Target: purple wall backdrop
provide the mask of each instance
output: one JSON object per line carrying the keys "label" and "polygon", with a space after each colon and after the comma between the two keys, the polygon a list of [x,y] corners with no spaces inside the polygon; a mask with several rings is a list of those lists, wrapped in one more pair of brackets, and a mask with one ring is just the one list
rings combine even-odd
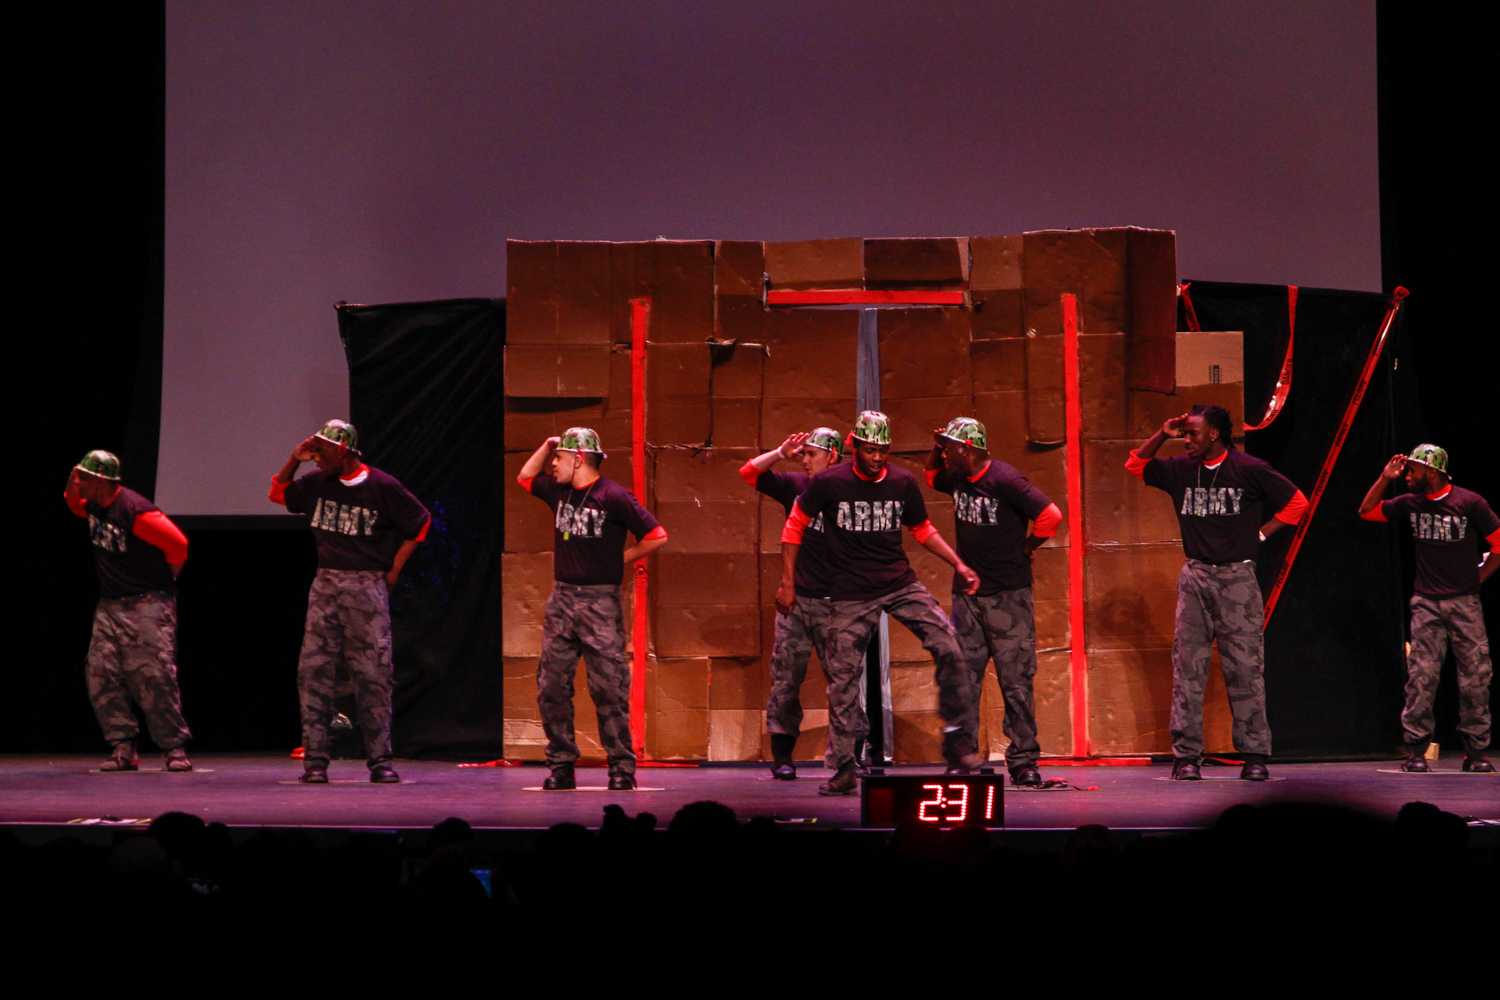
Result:
{"label": "purple wall backdrop", "polygon": [[1003,233],[1043,227],[1135,224],[1176,228],[1182,275],[1374,290],[1379,278],[1374,5],[1366,2],[930,3],[891,2],[625,3],[345,0],[215,3],[167,2],[166,344],[159,501],[176,514],[266,513],[265,482],[299,438],[347,407],[347,381],[331,303],[504,295],[506,237],[605,239]]}

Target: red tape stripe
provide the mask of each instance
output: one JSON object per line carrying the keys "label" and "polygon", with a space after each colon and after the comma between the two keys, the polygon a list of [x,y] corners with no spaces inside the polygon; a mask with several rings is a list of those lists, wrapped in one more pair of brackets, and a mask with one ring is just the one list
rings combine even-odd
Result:
{"label": "red tape stripe", "polygon": [[1281,413],[1288,399],[1292,384],[1293,368],[1293,355],[1296,311],[1298,298],[1298,286],[1287,285],[1288,300],[1289,339],[1280,372],[1263,418],[1257,425],[1245,424],[1244,430],[1248,432],[1262,430],[1270,426]]}
{"label": "red tape stripe", "polygon": [[1066,441],[1066,479],[1068,500],[1069,550],[1070,663],[1072,752],[1075,757],[1089,756],[1088,720],[1089,716],[1087,674],[1088,665],[1085,629],[1084,580],[1086,542],[1083,521],[1080,366],[1077,297],[1070,293],[1060,296],[1063,314]]}
{"label": "red tape stripe", "polygon": [[934,290],[874,290],[852,289],[816,289],[812,290],[773,290],[767,292],[766,301],[769,306],[844,305],[874,304],[947,305],[964,305],[964,291]]}
{"label": "red tape stripe", "polygon": [[[646,347],[651,305],[650,298],[630,299],[631,315],[632,468],[634,492],[642,503],[646,503],[646,436],[645,409]],[[648,573],[645,559],[636,561],[633,571],[633,625],[632,629],[633,661],[630,691],[630,721],[633,749],[638,758],[644,757],[646,730],[645,710],[648,637]]]}
{"label": "red tape stripe", "polygon": [[1307,509],[1298,525],[1287,554],[1265,603],[1264,616],[1264,628],[1268,628],[1279,599],[1327,486],[1341,450],[1344,445],[1375,370],[1392,326],[1403,301],[1410,293],[1399,285],[1394,292],[1379,330],[1345,410],[1308,502]]}

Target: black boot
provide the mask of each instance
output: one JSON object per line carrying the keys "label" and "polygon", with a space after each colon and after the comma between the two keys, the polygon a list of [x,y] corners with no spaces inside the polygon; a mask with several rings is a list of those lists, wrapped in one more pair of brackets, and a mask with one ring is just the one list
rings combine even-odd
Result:
{"label": "black boot", "polygon": [[774,733],[770,737],[773,758],[772,775],[778,780],[796,780],[796,769],[792,759],[797,737],[795,735]]}
{"label": "black boot", "polygon": [[851,762],[839,768],[832,778],[818,787],[818,795],[833,796],[850,795],[857,791],[858,784],[855,765]]}
{"label": "black boot", "polygon": [[573,765],[569,764],[553,768],[549,777],[545,779],[542,786],[544,790],[571,790],[576,788],[576,783]]}

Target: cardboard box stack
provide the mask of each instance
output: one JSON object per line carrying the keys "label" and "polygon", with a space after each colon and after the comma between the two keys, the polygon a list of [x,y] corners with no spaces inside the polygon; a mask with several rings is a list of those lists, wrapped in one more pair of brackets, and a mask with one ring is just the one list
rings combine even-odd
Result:
{"label": "cardboard box stack", "polygon": [[[973,414],[987,424],[993,453],[1024,471],[1065,508],[1061,293],[1075,292],[1081,301],[1087,603],[1092,738],[1100,753],[1140,753],[1164,750],[1174,580],[1181,558],[1170,502],[1124,476],[1124,451],[1192,400],[1221,401],[1242,419],[1238,342],[1232,334],[1175,335],[1175,249],[1171,232],[1122,229],[1042,232],[1000,237],[624,243],[510,242],[506,372],[506,482],[542,439],[576,423],[595,426],[611,454],[605,473],[631,486],[630,297],[651,297],[646,403],[648,480],[642,497],[669,530],[671,544],[652,560],[645,748],[658,759],[753,760],[769,756],[764,723],[783,510],[737,477],[740,464],[794,432],[825,423],[845,430],[855,414],[857,310],[765,307],[764,288],[958,289],[967,292],[963,306],[883,309],[878,321],[881,406],[894,419],[894,461],[920,474],[933,429],[957,414]],[[551,586],[551,520],[545,507],[511,487],[507,494],[503,576],[505,753],[511,757],[539,758],[545,743],[535,705],[535,667],[543,603]],[[1035,556],[1039,662],[1037,705],[1044,751],[1067,754],[1071,746],[1066,528]],[[896,756],[901,761],[937,761],[940,735],[932,661],[909,633],[895,624],[891,644]],[[827,710],[821,667],[814,658],[802,689],[806,717],[798,758],[818,759],[827,740]],[[990,667],[982,697],[982,739],[993,756],[1004,753],[1003,709]],[[906,547],[919,576],[947,607],[951,569],[908,538]],[[598,756],[597,728],[580,664],[576,717],[581,747]],[[952,503],[923,485],[935,525],[952,541]],[[1210,695],[1212,745],[1227,743],[1221,695]]]}

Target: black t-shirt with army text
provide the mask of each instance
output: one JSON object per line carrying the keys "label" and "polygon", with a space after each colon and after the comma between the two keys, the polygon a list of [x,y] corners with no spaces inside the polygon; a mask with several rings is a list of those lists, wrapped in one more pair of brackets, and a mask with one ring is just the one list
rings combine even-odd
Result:
{"label": "black t-shirt with army text", "polygon": [[[1421,493],[1409,493],[1382,502],[1381,510],[1387,520],[1405,522],[1410,528],[1414,544],[1416,567],[1414,590],[1425,597],[1444,598],[1477,593],[1479,588],[1478,570],[1481,554],[1489,548],[1487,537],[1500,528],[1500,520],[1486,501],[1478,493],[1452,485],[1439,499],[1432,499]],[[1490,558],[1500,558],[1499,552]]]}
{"label": "black t-shirt with army text", "polygon": [[[823,515],[811,519],[804,533],[795,572],[795,591],[800,596],[820,598],[828,596],[832,588],[827,565],[827,542]],[[757,491],[779,502],[789,515],[796,500],[804,493],[811,478],[807,474],[797,472],[779,473],[767,470],[760,473],[755,484]]]}
{"label": "black t-shirt with army text", "polygon": [[589,486],[581,489],[559,485],[551,477],[543,475],[533,479],[529,488],[532,495],[545,502],[554,513],[554,576],[557,581],[577,585],[619,585],[624,577],[623,557],[627,531],[641,538],[659,526],[659,522],[627,488],[602,476]]}
{"label": "black t-shirt with army text", "polygon": [[175,588],[175,581],[162,550],[133,535],[136,518],[159,509],[151,501],[129,488],[121,487],[112,503],[106,508],[90,502],[85,505],[101,598],[119,598],[157,591],[172,592]]}
{"label": "black t-shirt with army text", "polygon": [[1176,509],[1185,552],[1189,559],[1218,564],[1254,560],[1259,548],[1259,529],[1270,517],[1284,508],[1298,492],[1295,485],[1264,461],[1237,450],[1229,450],[1218,467],[1209,469],[1198,458],[1150,459],[1143,472],[1144,483],[1169,493]]}
{"label": "black t-shirt with army text", "polygon": [[[989,596],[1001,592],[1030,586],[1032,582],[1031,562],[1024,546],[1029,524],[1053,502],[1020,471],[999,459],[990,459],[976,480],[953,476],[945,470],[938,472],[933,481],[933,488],[954,497],[955,531],[959,556],[980,576],[979,595]],[[963,580],[955,573],[955,590],[962,590]]]}
{"label": "black t-shirt with army text", "polygon": [[353,571],[388,571],[401,544],[420,535],[430,513],[395,477],[367,465],[367,474],[357,484],[344,483],[336,471],[319,471],[301,477],[286,487],[284,499],[288,512],[307,515],[316,543],[318,566],[322,569]]}
{"label": "black t-shirt with army text", "polygon": [[918,527],[928,519],[924,498],[914,477],[902,469],[888,466],[879,482],[861,478],[851,463],[837,466],[813,477],[797,504],[812,521],[823,515],[830,598],[837,600],[872,600],[917,582],[902,546],[901,529]]}

